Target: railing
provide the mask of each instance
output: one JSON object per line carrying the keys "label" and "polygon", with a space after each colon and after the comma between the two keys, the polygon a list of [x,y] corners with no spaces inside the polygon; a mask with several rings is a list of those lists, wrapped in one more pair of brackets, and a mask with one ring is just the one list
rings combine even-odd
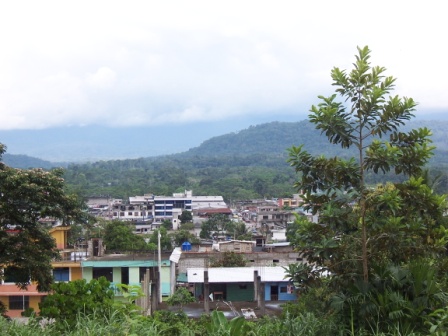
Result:
{"label": "railing", "polygon": [[[115,296],[123,296],[123,291],[127,290],[125,288],[121,288],[121,283],[110,282],[110,287],[113,291]],[[135,286],[141,288],[141,284],[139,283],[129,283],[128,286]],[[135,292],[131,292],[130,294],[136,295],[139,293]]]}

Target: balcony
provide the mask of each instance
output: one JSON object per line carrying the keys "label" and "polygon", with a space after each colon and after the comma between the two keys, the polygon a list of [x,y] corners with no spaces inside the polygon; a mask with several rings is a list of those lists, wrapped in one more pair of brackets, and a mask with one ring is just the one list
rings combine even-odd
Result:
{"label": "balcony", "polygon": [[[111,282],[110,285],[110,287],[113,291],[115,296],[119,296],[117,297],[123,296],[123,292],[120,288],[121,283]],[[141,284],[139,283],[129,283],[128,286],[135,286],[139,288],[141,288]],[[138,295],[138,293],[136,290],[135,292],[131,291],[130,295]],[[124,288],[123,290],[125,290]]]}

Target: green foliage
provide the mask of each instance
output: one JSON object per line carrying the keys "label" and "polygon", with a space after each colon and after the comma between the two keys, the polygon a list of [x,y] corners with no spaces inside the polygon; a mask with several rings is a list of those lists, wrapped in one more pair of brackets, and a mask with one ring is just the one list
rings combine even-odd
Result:
{"label": "green foliage", "polygon": [[257,180],[261,179],[265,184],[263,188],[267,197],[271,196],[288,195],[294,192],[292,185],[293,175],[285,161],[286,157],[284,146],[279,153],[268,154],[264,153],[247,156],[237,155],[229,157],[186,157],[181,155],[152,158],[115,161],[105,161],[83,164],[72,164],[66,170],[64,175],[70,190],[84,197],[95,195],[108,195],[119,198],[145,194],[149,192],[159,195],[170,195],[180,187],[193,190],[196,195],[221,195],[226,199],[242,199],[259,198],[263,196],[256,193],[252,188]]}
{"label": "green foliage", "polygon": [[[180,187],[193,190],[196,195],[221,195],[228,201],[254,199],[265,197],[288,197],[295,192],[293,187],[294,173],[286,164],[287,154],[284,147],[300,143],[313,155],[345,158],[357,155],[354,150],[328,145],[325,136],[321,135],[307,119],[296,123],[276,122],[255,126],[237,133],[211,139],[193,150],[175,155],[136,159],[103,161],[83,164],[71,164],[65,171],[64,177],[70,190],[84,197],[95,195],[108,195],[119,198],[152,193],[159,195],[170,195]],[[432,139],[439,148],[431,160],[431,169],[442,173],[443,179],[436,192],[443,193],[448,192],[447,152],[448,146],[445,135],[448,122],[411,121],[399,128],[405,131],[424,125],[433,131]],[[385,181],[402,182],[403,178],[391,173],[383,175],[366,173],[366,181],[370,184],[380,183]]]}
{"label": "green foliage", "polygon": [[252,233],[250,229],[246,227],[246,223],[239,221],[241,222],[233,222],[233,233],[232,235],[234,239],[239,240],[252,240]]}
{"label": "green foliage", "polygon": [[[433,189],[426,184],[428,180],[423,170],[433,153],[434,147],[430,146],[430,131],[425,128],[412,129],[404,133],[400,128],[413,116],[416,104],[411,98],[388,97],[394,86],[395,78],[384,76],[385,68],[370,66],[370,49],[359,47],[353,71],[347,72],[334,68],[331,74],[337,92],[329,97],[318,96],[321,102],[311,108],[309,119],[327,138],[330,144],[354,150],[355,156],[350,158],[315,156],[304,150],[303,145],[289,149],[289,162],[299,175],[295,187],[305,193],[304,202],[309,210],[319,214],[319,225],[298,220],[288,231],[288,237],[295,247],[303,252],[313,266],[307,277],[305,265],[300,269],[290,269],[291,277],[303,281],[311,279],[313,270],[327,270],[331,276],[330,284],[339,297],[339,304],[350,302],[350,309],[343,312],[344,321],[353,328],[370,319],[370,327],[380,331],[388,330],[389,326],[381,323],[388,320],[398,323],[403,330],[409,329],[405,324],[414,319],[420,319],[445,300],[435,301],[419,299],[423,306],[416,308],[414,299],[409,292],[410,281],[402,286],[385,285],[386,278],[397,272],[403,275],[407,273],[406,279],[418,280],[412,270],[412,261],[424,258],[446,259],[447,229],[444,213],[447,206],[446,196],[435,194]],[[366,176],[391,172],[402,176],[400,180],[371,187],[366,182]],[[381,271],[381,289],[376,288],[379,269],[386,269],[391,273]],[[432,284],[430,288],[438,288],[435,282],[425,279],[427,285]],[[338,94],[345,103],[337,102]]]}
{"label": "green foliage", "polygon": [[429,259],[410,262],[407,266],[398,266],[390,264],[377,267],[373,273],[371,281],[367,284],[359,281],[349,288],[348,294],[340,293],[334,296],[331,301],[331,307],[340,313],[350,316],[356,326],[362,326],[366,328],[374,328],[380,330],[387,330],[398,324],[402,329],[423,332],[427,330],[427,325],[431,320],[430,316],[434,316],[434,311],[443,309],[448,301],[448,296],[443,290],[437,280],[434,267]]}
{"label": "green foliage", "polygon": [[172,336],[171,335],[187,336],[200,335],[206,335],[204,331],[205,327],[195,322],[195,320],[189,318],[184,312],[180,311],[173,312],[166,310],[159,310],[154,312],[153,320],[159,325],[162,330],[160,335]]}
{"label": "green foliage", "polygon": [[84,230],[86,225],[74,223],[75,224],[72,224],[69,231],[68,232],[67,242],[68,246],[74,247],[78,242],[85,239],[85,234]]}
{"label": "green foliage", "polygon": [[193,216],[191,211],[185,210],[183,210],[181,216],[180,215],[181,224],[186,224],[184,223],[191,222],[193,220]]}
{"label": "green foliage", "polygon": [[[23,289],[32,281],[36,281],[39,290],[44,291],[49,289],[53,279],[52,274],[51,261],[59,257],[54,241],[43,224],[38,223],[40,219],[48,217],[59,219],[65,226],[77,222],[85,222],[88,218],[82,210],[83,206],[75,195],[67,195],[64,191],[63,171],[59,169],[48,172],[41,169],[24,170],[11,168],[0,162],[0,265],[12,264],[20,274],[26,274],[25,280],[16,283]],[[0,144],[0,158],[4,151],[4,146]],[[9,234],[8,229],[15,229],[15,234]]]}
{"label": "green foliage", "polygon": [[133,229],[134,228],[133,223],[129,223],[117,220],[113,220],[107,224],[105,228],[104,239],[105,244],[107,249],[113,251],[136,251],[149,250],[149,246],[145,242],[143,237],[138,235],[134,234]]}
{"label": "green foliage", "polygon": [[183,224],[185,225],[182,225],[181,230],[179,230],[173,233],[172,236],[175,246],[180,246],[185,242],[195,243],[199,243],[199,239],[192,233],[190,231],[184,230],[184,226],[187,224]]}
{"label": "green foliage", "polygon": [[248,261],[244,258],[244,254],[239,254],[232,251],[227,251],[223,253],[222,252],[220,257],[212,258],[211,258],[210,262],[210,266],[213,267],[245,267],[247,262]]}
{"label": "green foliage", "polygon": [[143,291],[140,285],[136,285],[116,284],[117,287],[125,301],[118,300],[114,302],[114,308],[119,311],[128,315],[132,315],[141,314],[141,307],[135,304],[136,300],[140,299],[140,298],[144,297]]}
{"label": "green foliage", "polygon": [[102,314],[111,310],[114,303],[114,295],[109,283],[103,276],[98,279],[94,279],[89,282],[85,280],[77,280],[65,283],[65,282],[56,283],[52,285],[52,294],[49,294],[40,304],[40,315],[47,318],[54,318],[58,324],[67,324],[73,326],[76,322],[76,318],[78,314],[82,313],[86,315],[97,313]]}
{"label": "green foliage", "polygon": [[173,250],[171,237],[172,236],[168,235],[167,230],[163,227],[162,226],[159,230],[155,230],[150,237],[150,243],[156,245],[154,246],[158,246],[158,236],[160,233],[160,241],[161,249],[165,251],[169,251]]}
{"label": "green foliage", "polygon": [[301,292],[307,291],[310,286],[315,286],[321,282],[322,274],[312,266],[306,263],[300,263],[294,264],[292,263],[287,266],[282,267],[285,271],[285,276],[289,281],[293,283],[296,288]]}
{"label": "green foliage", "polygon": [[261,321],[261,323],[257,323],[254,327],[253,334],[258,336],[279,335],[301,335],[305,336],[312,335],[327,336],[340,335],[344,335],[344,330],[335,324],[332,319],[318,317],[312,313],[307,312],[303,312],[293,316],[287,313],[285,315],[282,319],[266,319]]}
{"label": "green foliage", "polygon": [[213,214],[208,220],[203,222],[201,228],[200,237],[205,239],[209,239],[213,236],[219,236],[227,234],[234,236],[233,235],[234,224],[227,215],[221,214]]}
{"label": "green foliage", "polygon": [[35,315],[34,308],[30,307],[21,312],[21,316],[26,317],[30,317]]}
{"label": "green foliage", "polygon": [[162,221],[161,228],[162,226],[165,230],[169,231],[167,230],[171,230],[173,229],[173,225],[171,221],[172,220],[166,219]]}
{"label": "green foliage", "polygon": [[222,312],[214,310],[211,314],[211,319],[207,327],[208,335],[219,335],[240,336],[247,335],[249,330],[249,326],[243,316],[236,317],[229,321]]}
{"label": "green foliage", "polygon": [[320,318],[325,319],[334,319],[334,312],[329,307],[330,300],[336,294],[330,283],[330,279],[326,278],[322,278],[315,286],[309,286],[306,291],[298,291],[298,300],[293,302],[287,302],[283,307],[282,314],[282,318],[291,317],[296,317],[305,312],[311,313]]}
{"label": "green foliage", "polygon": [[194,302],[196,301],[192,293],[189,291],[184,287],[178,287],[174,293],[166,300],[166,303],[171,306],[179,306],[180,311],[181,310],[183,305]]}
{"label": "green foliage", "polygon": [[194,223],[190,222],[189,222],[182,224],[180,227],[181,230],[191,231],[194,230],[195,226],[194,228]]}

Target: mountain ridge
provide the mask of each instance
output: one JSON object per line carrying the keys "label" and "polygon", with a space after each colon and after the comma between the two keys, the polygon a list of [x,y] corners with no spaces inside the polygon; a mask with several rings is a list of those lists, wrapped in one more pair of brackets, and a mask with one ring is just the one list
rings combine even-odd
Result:
{"label": "mountain ridge", "polygon": [[[315,129],[314,125],[307,120],[296,122],[289,122],[275,121],[252,126],[242,130],[212,137],[204,141],[199,145],[181,153],[162,155],[151,157],[141,157],[145,159],[156,160],[168,157],[177,157],[182,158],[198,156],[243,156],[259,154],[275,154],[281,156],[285,156],[289,147],[301,145],[312,154],[316,154],[344,156],[350,155],[346,150],[339,147],[329,145],[326,137],[321,135],[320,131]],[[448,127],[448,121],[433,120],[408,121],[403,130],[407,130],[419,127],[428,127],[433,133],[432,137],[433,143],[437,148],[436,154],[448,151],[448,137],[445,132]],[[3,162],[11,167],[20,168],[26,168],[37,167],[47,169],[58,167],[67,167],[73,164],[84,164],[80,162],[53,162],[25,155],[12,154],[4,153]],[[91,162],[104,161],[118,161],[116,160],[99,160]],[[137,160],[129,158],[117,160]]]}

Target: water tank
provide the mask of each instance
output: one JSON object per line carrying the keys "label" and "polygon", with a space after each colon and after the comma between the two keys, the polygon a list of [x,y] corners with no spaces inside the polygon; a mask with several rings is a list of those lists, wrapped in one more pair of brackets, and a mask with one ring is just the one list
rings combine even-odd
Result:
{"label": "water tank", "polygon": [[191,251],[191,243],[187,242],[184,242],[181,247],[181,250],[184,251]]}

